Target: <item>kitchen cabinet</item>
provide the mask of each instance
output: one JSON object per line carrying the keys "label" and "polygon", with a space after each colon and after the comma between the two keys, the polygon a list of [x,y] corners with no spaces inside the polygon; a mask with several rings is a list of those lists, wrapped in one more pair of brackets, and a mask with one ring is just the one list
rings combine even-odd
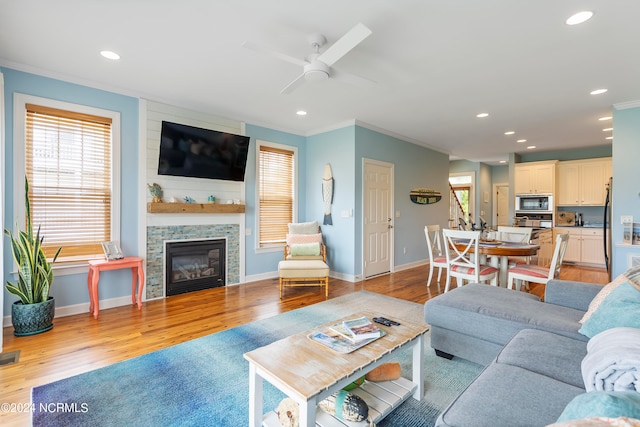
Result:
{"label": "kitchen cabinet", "polygon": [[573,161],[564,161],[559,163],[557,168],[558,174],[557,178],[558,186],[556,201],[556,206],[600,206],[604,205],[606,193],[606,185],[611,175],[612,166],[611,162],[611,158],[594,159]]}
{"label": "kitchen cabinet", "polygon": [[603,230],[598,228],[566,227],[558,227],[554,229],[555,235],[560,234],[568,234],[570,235],[563,261],[597,265],[605,265],[604,253]]}
{"label": "kitchen cabinet", "polygon": [[545,161],[541,162],[537,162],[519,163],[514,166],[514,186],[515,194],[553,194],[555,191],[555,182],[557,161]]}

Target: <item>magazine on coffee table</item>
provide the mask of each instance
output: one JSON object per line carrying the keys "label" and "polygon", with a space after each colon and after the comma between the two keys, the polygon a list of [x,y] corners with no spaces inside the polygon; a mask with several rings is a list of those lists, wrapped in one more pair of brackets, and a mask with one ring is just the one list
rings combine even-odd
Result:
{"label": "magazine on coffee table", "polygon": [[332,350],[342,354],[350,353],[387,334],[382,329],[380,336],[362,340],[355,342],[352,341],[343,336],[330,327],[326,327],[308,335],[308,338]]}

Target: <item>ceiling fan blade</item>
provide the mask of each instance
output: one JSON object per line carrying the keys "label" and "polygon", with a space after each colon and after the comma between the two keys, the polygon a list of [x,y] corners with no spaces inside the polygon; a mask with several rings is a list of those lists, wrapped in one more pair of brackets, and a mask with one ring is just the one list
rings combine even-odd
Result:
{"label": "ceiling fan blade", "polygon": [[320,60],[329,66],[332,65],[345,55],[373,32],[363,24],[359,23],[338,40],[316,59]]}
{"label": "ceiling fan blade", "polygon": [[342,82],[357,86],[366,88],[368,87],[372,87],[377,84],[377,82],[357,75],[345,72],[331,68],[331,78]]}
{"label": "ceiling fan blade", "polygon": [[306,66],[307,62],[303,60],[275,51],[260,45],[254,43],[249,41],[243,41],[242,46],[249,49],[260,53],[264,53],[270,55],[279,59],[293,64],[301,67]]}
{"label": "ceiling fan blade", "polygon": [[280,93],[283,94],[288,94],[292,92],[297,88],[302,85],[305,81],[305,77],[304,73],[303,73],[290,83],[283,89],[282,89]]}

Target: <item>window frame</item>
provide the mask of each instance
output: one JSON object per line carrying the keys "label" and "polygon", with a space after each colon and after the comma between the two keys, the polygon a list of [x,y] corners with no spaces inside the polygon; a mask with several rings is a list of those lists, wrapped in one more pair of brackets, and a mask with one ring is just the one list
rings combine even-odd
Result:
{"label": "window frame", "polygon": [[256,253],[261,253],[283,251],[284,243],[260,245],[260,157],[260,152],[262,146],[293,152],[293,184],[292,192],[293,196],[292,207],[292,221],[297,223],[298,213],[298,147],[261,140],[256,140],[256,158],[255,205],[256,216],[255,221],[256,225],[255,230],[255,249]]}
{"label": "window frame", "polygon": [[[24,178],[26,171],[25,164],[26,104],[34,104],[64,110],[109,118],[112,120],[111,129],[112,138],[111,179],[111,240],[120,240],[121,230],[121,131],[120,112],[30,95],[15,93],[14,98],[13,172],[13,219],[11,227],[15,226],[16,221],[20,224],[25,223],[24,194]],[[80,261],[58,261],[52,265],[57,275],[75,274],[86,272],[88,267],[85,259]]]}

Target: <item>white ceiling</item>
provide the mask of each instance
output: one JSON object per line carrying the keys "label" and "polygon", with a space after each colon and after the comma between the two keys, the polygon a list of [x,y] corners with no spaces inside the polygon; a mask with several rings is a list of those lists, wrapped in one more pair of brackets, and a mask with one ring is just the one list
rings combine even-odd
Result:
{"label": "white ceiling", "polygon": [[[612,124],[597,119],[610,114],[614,104],[640,100],[640,0],[375,0],[101,0],[0,0],[0,65],[164,102],[307,136],[354,121],[464,159],[492,164],[507,158],[509,152],[526,153],[526,145],[537,145],[536,152],[608,145],[604,129]],[[331,45],[360,21],[372,30],[372,34],[333,66],[337,68],[378,82],[372,89],[353,86],[333,80],[305,84],[289,95],[281,95],[279,91],[301,73],[300,67],[242,47],[244,40],[302,59],[312,51],[306,40],[311,33],[322,33]],[[594,18],[581,25],[569,27],[564,20],[579,10],[594,10]],[[105,48],[121,54],[119,62],[109,61],[98,54]],[[608,88],[604,95],[589,95],[590,90]],[[309,114],[300,118],[294,112],[304,108]],[[475,118],[479,112],[489,112],[487,119]],[[514,136],[504,136],[505,130],[515,130]],[[520,138],[528,139],[524,144],[515,142]]]}

